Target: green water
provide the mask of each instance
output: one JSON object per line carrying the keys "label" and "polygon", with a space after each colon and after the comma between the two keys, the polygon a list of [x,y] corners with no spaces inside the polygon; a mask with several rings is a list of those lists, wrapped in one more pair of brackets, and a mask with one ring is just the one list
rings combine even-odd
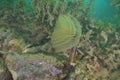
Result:
{"label": "green water", "polygon": [[117,12],[116,8],[112,6],[110,1],[108,0],[95,0],[94,4],[93,2],[94,9],[92,10],[93,14],[92,15],[94,18],[101,19],[104,21],[108,19],[109,21],[109,19],[113,19],[114,17],[117,13],[115,12]]}

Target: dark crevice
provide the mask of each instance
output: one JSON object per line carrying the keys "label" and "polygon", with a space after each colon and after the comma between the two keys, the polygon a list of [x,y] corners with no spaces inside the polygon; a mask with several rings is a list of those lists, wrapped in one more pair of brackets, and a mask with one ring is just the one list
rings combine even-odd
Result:
{"label": "dark crevice", "polygon": [[0,76],[0,80],[14,80],[12,74],[9,70],[5,61],[4,55],[1,53],[0,54],[0,70],[1,68]]}

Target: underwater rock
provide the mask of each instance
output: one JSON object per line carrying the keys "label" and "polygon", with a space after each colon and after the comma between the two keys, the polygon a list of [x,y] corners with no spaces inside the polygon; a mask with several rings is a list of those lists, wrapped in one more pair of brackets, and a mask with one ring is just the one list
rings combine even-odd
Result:
{"label": "underwater rock", "polygon": [[57,67],[56,59],[53,57],[47,56],[43,54],[33,54],[35,55],[30,54],[32,55],[28,54],[21,55],[17,54],[13,54],[15,55],[8,55],[6,59],[6,64],[7,62],[8,67],[12,74],[14,79],[18,78],[16,79],[19,80],[59,80],[57,79],[58,77],[56,76],[62,73],[62,69]]}
{"label": "underwater rock", "polygon": [[61,16],[60,14],[56,23],[56,25],[52,34],[51,39],[51,44],[55,51],[56,52],[61,52],[71,48],[74,46],[76,46],[79,42],[82,30],[80,29],[82,28],[80,24],[81,23],[77,21],[77,19],[70,15],[65,15],[61,14]]}

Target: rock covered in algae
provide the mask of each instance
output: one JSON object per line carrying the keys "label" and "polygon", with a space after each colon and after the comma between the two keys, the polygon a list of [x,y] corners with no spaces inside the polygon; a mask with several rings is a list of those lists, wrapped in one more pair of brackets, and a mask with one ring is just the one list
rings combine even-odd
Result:
{"label": "rock covered in algae", "polygon": [[60,15],[59,16],[57,22],[56,20],[56,25],[52,34],[51,39],[51,44],[55,51],[56,52],[61,52],[71,48],[74,46],[76,46],[79,42],[79,41],[81,34],[82,30],[80,29],[82,28],[80,24],[80,22],[78,22],[78,20],[72,16],[70,15],[66,15],[62,14]]}
{"label": "rock covered in algae", "polygon": [[[22,55],[18,54],[8,54],[6,58],[7,67],[8,67],[13,76],[13,78],[18,78],[15,80],[59,80],[57,76],[58,75],[62,73],[62,69],[59,67],[62,66],[62,63],[57,61],[57,59],[55,57],[51,56],[45,55],[41,53],[42,54],[26,54]],[[0,78],[0,80],[4,80],[2,79]],[[11,79],[6,79],[9,80]]]}

